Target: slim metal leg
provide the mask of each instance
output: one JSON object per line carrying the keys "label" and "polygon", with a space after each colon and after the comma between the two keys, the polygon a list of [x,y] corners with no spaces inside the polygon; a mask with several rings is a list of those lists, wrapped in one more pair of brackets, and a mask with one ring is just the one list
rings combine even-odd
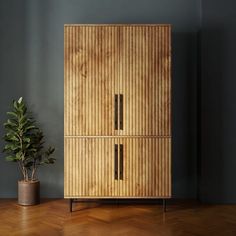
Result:
{"label": "slim metal leg", "polygon": [[70,212],[74,211],[73,210],[72,206],[73,208],[73,199],[70,199],[69,202],[70,208]]}
{"label": "slim metal leg", "polygon": [[166,212],[166,199],[163,199],[163,212]]}

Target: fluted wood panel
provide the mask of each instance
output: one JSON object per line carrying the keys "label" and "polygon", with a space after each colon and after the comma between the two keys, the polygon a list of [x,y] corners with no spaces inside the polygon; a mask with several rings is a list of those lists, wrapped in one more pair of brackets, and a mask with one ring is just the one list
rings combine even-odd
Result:
{"label": "fluted wood panel", "polygon": [[167,136],[171,136],[171,82],[170,78],[171,74],[171,61],[170,26],[125,26],[120,28],[120,57],[119,80],[119,92],[123,94],[124,104],[124,125],[123,130],[119,130],[121,135]]}
{"label": "fluted wood panel", "polygon": [[118,139],[114,138],[65,138],[64,141],[65,156],[64,171],[65,184],[64,189],[64,195],[66,198],[87,197],[108,197],[119,196],[118,181],[114,177],[114,147],[115,143],[118,143]]}
{"label": "fluted wood panel", "polygon": [[[64,121],[64,136],[65,174],[64,197],[69,198],[121,197],[128,198],[169,198],[171,194],[171,54],[171,37],[170,26],[165,25],[68,25],[65,28],[65,62],[64,103],[65,110]],[[114,175],[114,144],[123,145],[124,150],[123,161],[123,179],[115,180]],[[114,118],[115,110],[115,104],[114,100],[115,94],[123,94],[123,129],[115,130]],[[120,117],[120,109],[118,109],[118,117]]]}
{"label": "fluted wood panel", "polygon": [[[167,198],[171,196],[171,138],[65,138],[65,195],[66,198],[85,197],[136,197],[152,198],[154,197]],[[120,180],[120,173],[118,176],[119,180],[115,180],[114,149],[114,144],[123,145],[124,150],[123,157],[123,178]],[[118,160],[118,172],[120,172],[120,154]]]}
{"label": "fluted wood panel", "polygon": [[171,197],[171,138],[120,138],[120,144],[123,144],[124,153],[123,158],[123,165],[124,171],[123,176],[123,180],[119,181],[119,190],[120,196],[133,197],[137,196],[144,197],[154,197],[167,198]]}
{"label": "fluted wood panel", "polygon": [[99,27],[85,26],[65,26],[65,72],[64,89],[65,93],[64,98],[64,125],[64,135],[80,135],[84,136],[91,135],[116,135],[117,131],[114,128],[114,94],[118,92],[118,80],[119,42],[118,27],[103,26]]}

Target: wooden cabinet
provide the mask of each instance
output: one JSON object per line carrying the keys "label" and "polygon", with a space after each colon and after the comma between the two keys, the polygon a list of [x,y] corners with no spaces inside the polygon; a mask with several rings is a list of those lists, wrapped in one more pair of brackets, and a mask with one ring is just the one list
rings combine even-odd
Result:
{"label": "wooden cabinet", "polygon": [[171,198],[171,29],[169,25],[65,25],[64,92],[64,137],[65,177],[64,198]]}

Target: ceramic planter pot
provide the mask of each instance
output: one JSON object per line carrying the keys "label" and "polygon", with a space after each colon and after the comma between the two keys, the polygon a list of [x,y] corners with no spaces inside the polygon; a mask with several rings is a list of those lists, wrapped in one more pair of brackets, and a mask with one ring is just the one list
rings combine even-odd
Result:
{"label": "ceramic planter pot", "polygon": [[40,200],[40,181],[18,181],[18,204],[23,205],[34,205],[39,204]]}

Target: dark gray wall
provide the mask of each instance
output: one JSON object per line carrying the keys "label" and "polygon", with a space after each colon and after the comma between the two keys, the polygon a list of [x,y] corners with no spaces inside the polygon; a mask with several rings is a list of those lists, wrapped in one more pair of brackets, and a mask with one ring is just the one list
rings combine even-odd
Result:
{"label": "dark gray wall", "polygon": [[232,0],[223,1],[219,0],[204,0],[202,3],[202,15],[201,50],[202,57],[201,66],[202,64],[201,95],[201,124],[202,128],[201,139],[201,160],[200,165],[201,169],[199,182],[200,188],[200,197],[202,201],[207,202],[232,203],[236,203],[236,189],[235,185],[236,175],[236,106],[235,104],[236,98],[236,19],[235,15],[236,9],[236,1]]}
{"label": "dark gray wall", "polygon": [[[63,191],[63,25],[68,23],[173,23],[173,196],[179,198],[195,198],[197,194],[196,147],[196,93],[197,71],[197,34],[200,24],[200,0],[106,0],[34,0],[0,0],[0,114],[0,125],[6,118],[5,113],[9,108],[10,100],[22,96],[26,99],[29,106],[35,114],[45,133],[48,142],[56,147],[57,163],[53,166],[42,168],[39,173],[39,177],[42,183],[42,197],[63,197]],[[0,197],[16,197],[16,182],[19,177],[15,164],[5,162],[2,154],[0,154]],[[0,127],[0,136],[4,135],[2,127]],[[0,147],[4,143],[0,141]]]}

